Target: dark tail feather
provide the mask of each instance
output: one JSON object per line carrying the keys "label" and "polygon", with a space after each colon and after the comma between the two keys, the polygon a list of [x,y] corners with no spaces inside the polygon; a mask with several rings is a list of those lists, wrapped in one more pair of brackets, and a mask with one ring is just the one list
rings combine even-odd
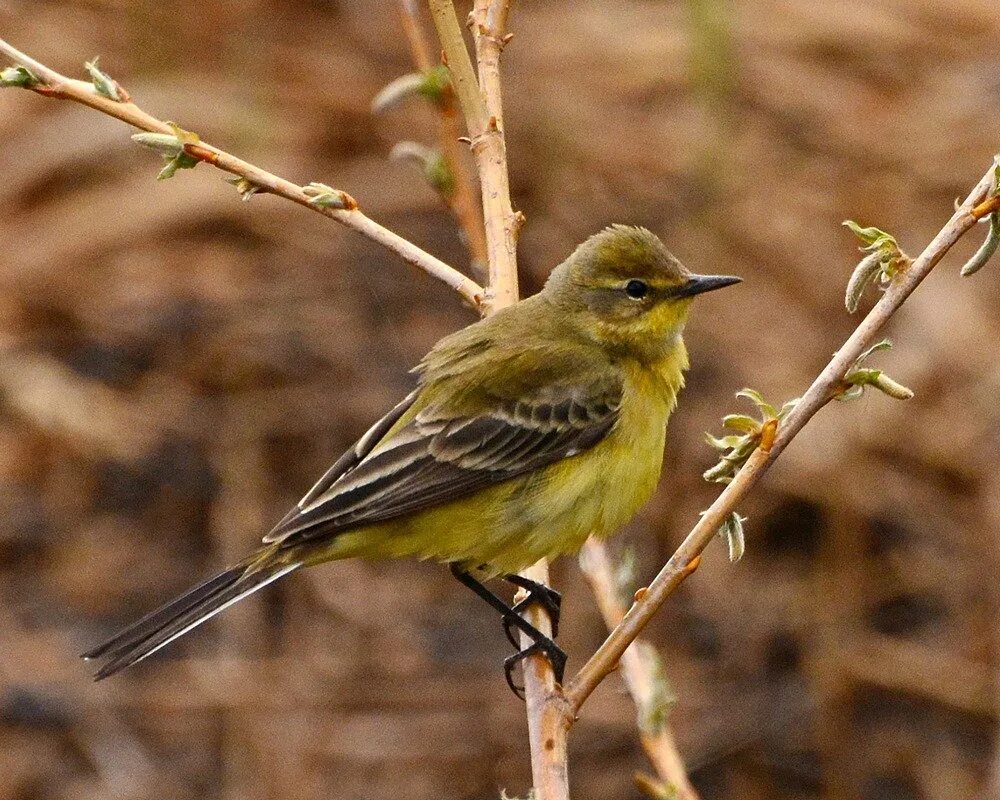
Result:
{"label": "dark tail feather", "polygon": [[108,677],[140,661],[191,630],[232,604],[294,570],[301,564],[286,563],[252,568],[245,564],[227,570],[150,613],[113,637],[82,655],[84,659],[107,659],[94,676],[96,681]]}

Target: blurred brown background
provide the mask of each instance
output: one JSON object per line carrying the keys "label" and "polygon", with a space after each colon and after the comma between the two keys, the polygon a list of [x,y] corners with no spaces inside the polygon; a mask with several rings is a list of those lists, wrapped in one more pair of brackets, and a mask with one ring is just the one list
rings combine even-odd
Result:
{"label": "blurred brown background", "polygon": [[[121,677],[95,686],[75,653],[246,551],[339,453],[411,385],[406,371],[438,337],[473,319],[448,292],[365,240],[276,197],[245,203],[207,166],[157,185],[158,158],[130,143],[125,126],[89,110],[13,90],[0,93],[0,792],[2,800],[119,798],[496,799],[502,787],[523,796],[529,782],[523,706],[505,689],[498,662],[508,652],[493,614],[436,565],[339,563],[294,576]],[[695,363],[670,432],[665,480],[654,502],[618,541],[636,547],[640,580],[648,580],[716,492],[699,478],[714,458],[702,440],[745,383],[780,401],[800,393],[856,323],[842,309],[843,287],[858,252],[839,223],[847,216],[892,230],[911,253],[924,245],[999,150],[1000,20],[995,0],[663,0],[656,2],[517,0],[505,62],[513,201],[529,217],[520,245],[524,292],[533,292],[576,242],[614,220],[648,225],[694,270],[744,275],[742,288],[700,302],[686,337]],[[879,361],[918,394],[906,405],[877,395],[822,411],[742,510],[750,517],[747,556],[734,566],[718,545],[651,626],[677,697],[671,723],[705,800],[975,798],[1000,795],[996,750],[998,609],[1000,263],[965,281],[956,269],[978,243],[969,236],[892,321],[896,349]],[[316,179],[352,192],[373,217],[460,267],[467,263],[452,221],[412,167],[385,158],[398,139],[434,140],[434,116],[416,103],[373,119],[369,100],[411,64],[392,1],[171,2],[0,0],[0,31],[16,46],[71,76],[94,54],[146,109],[301,184]],[[570,740],[575,798],[637,798],[631,771],[643,767],[631,705],[614,676],[593,697]],[[577,668],[602,638],[602,624],[575,563],[564,559],[554,573],[565,595],[563,644]]]}

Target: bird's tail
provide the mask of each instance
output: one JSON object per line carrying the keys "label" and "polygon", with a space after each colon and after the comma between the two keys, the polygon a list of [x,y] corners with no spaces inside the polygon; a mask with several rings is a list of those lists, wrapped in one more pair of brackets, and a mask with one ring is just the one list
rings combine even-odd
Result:
{"label": "bird's tail", "polygon": [[270,563],[266,555],[224,571],[142,618],[113,637],[82,655],[85,660],[104,659],[104,663],[94,675],[96,681],[104,679],[146,658],[238,601],[298,568],[302,564],[295,562]]}

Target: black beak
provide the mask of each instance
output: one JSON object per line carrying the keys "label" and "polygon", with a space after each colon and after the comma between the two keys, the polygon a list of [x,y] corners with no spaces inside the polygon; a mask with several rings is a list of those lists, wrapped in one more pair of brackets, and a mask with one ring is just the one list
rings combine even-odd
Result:
{"label": "black beak", "polygon": [[691,275],[687,281],[675,290],[675,297],[689,297],[718,289],[742,282],[741,278],[733,276],[707,275]]}

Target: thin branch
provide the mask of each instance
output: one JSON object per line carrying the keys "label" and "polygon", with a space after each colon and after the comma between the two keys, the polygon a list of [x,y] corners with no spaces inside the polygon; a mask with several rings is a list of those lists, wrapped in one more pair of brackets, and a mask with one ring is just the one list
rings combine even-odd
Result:
{"label": "thin branch", "polygon": [[[678,800],[698,800],[698,795],[689,779],[669,725],[664,718],[666,710],[660,707],[666,699],[661,696],[662,679],[653,646],[637,638],[621,656],[621,676],[638,712],[638,723],[642,745],[662,782],[674,791]],[[581,569],[591,586],[600,611],[608,628],[612,629],[621,622],[627,610],[621,600],[612,564],[604,544],[592,537],[585,544],[580,555]]]}
{"label": "thin branch", "polygon": [[[446,102],[438,104],[440,121],[439,134],[441,153],[454,181],[454,188],[449,197],[445,198],[463,233],[470,256],[473,273],[481,277],[486,273],[488,257],[483,219],[476,195],[476,181],[469,162],[468,155],[459,140],[461,133],[459,115],[453,98],[449,92]],[[421,19],[417,0],[400,0],[400,17],[415,66],[423,74],[435,67],[436,60],[431,57],[431,49]]]}
{"label": "thin branch", "polygon": [[[358,209],[355,201],[345,194],[345,208],[331,208],[315,203],[302,187],[203,142],[183,144],[185,155],[211,164],[226,172],[244,178],[260,191],[279,195],[341,223],[393,251],[405,261],[450,286],[476,309],[483,303],[484,290],[474,281],[390,230],[378,224]],[[130,101],[117,101],[99,93],[93,84],[69,78],[31,58],[0,38],[0,52],[28,69],[42,82],[27,88],[43,96],[75,101],[148,132],[174,135],[174,131],[167,123],[149,114]]]}
{"label": "thin branch", "polygon": [[832,398],[847,371],[874,339],[880,330],[958,239],[976,225],[977,219],[991,212],[997,201],[987,197],[995,178],[995,170],[993,166],[922,253],[888,287],[882,297],[816,379],[778,429],[771,446],[758,448],[731,482],[701,518],[650,585],[587,663],[567,685],[564,697],[573,716],[610,671],[614,669],[625,652],[666,599],[697,566],[701,553],[714,538],[718,529],[776,458],[814,415]]}
{"label": "thin branch", "polygon": [[[512,211],[502,120],[499,62],[511,0],[477,0],[472,16],[480,76],[478,81],[451,0],[429,0],[431,12],[466,122],[480,177],[489,266],[486,306],[487,315],[518,300],[518,281],[516,261],[516,238],[523,216]],[[532,766],[532,779],[535,800],[569,800],[567,740],[569,714],[561,702],[561,688],[556,684],[551,664],[544,656],[536,655],[522,661]],[[543,609],[534,606],[526,612],[530,622],[545,634],[551,636],[551,621]],[[521,574],[537,582],[548,584],[548,563],[544,559]],[[530,642],[522,635],[520,644],[526,648]]]}
{"label": "thin branch", "polygon": [[[430,9],[442,46],[444,55],[465,119],[480,178],[489,265],[489,282],[485,303],[491,309],[502,308],[517,301],[516,238],[523,217],[513,212],[510,201],[506,151],[501,119],[489,110],[500,110],[498,70],[495,84],[480,86],[451,0],[429,0]],[[506,23],[506,13],[491,12],[486,17]],[[504,0],[491,0],[491,4],[510,5]],[[498,29],[495,34],[501,38],[506,34]]]}
{"label": "thin branch", "polygon": [[[533,800],[569,800],[568,751],[568,710],[561,701],[562,693],[555,679],[550,662],[543,656],[533,656],[522,661],[532,772]],[[528,609],[526,615],[529,622],[547,636],[551,636],[551,621],[546,611],[536,604]],[[526,578],[549,585],[548,565],[544,559],[521,573]],[[520,638],[521,648],[528,647],[532,641],[522,634]]]}

